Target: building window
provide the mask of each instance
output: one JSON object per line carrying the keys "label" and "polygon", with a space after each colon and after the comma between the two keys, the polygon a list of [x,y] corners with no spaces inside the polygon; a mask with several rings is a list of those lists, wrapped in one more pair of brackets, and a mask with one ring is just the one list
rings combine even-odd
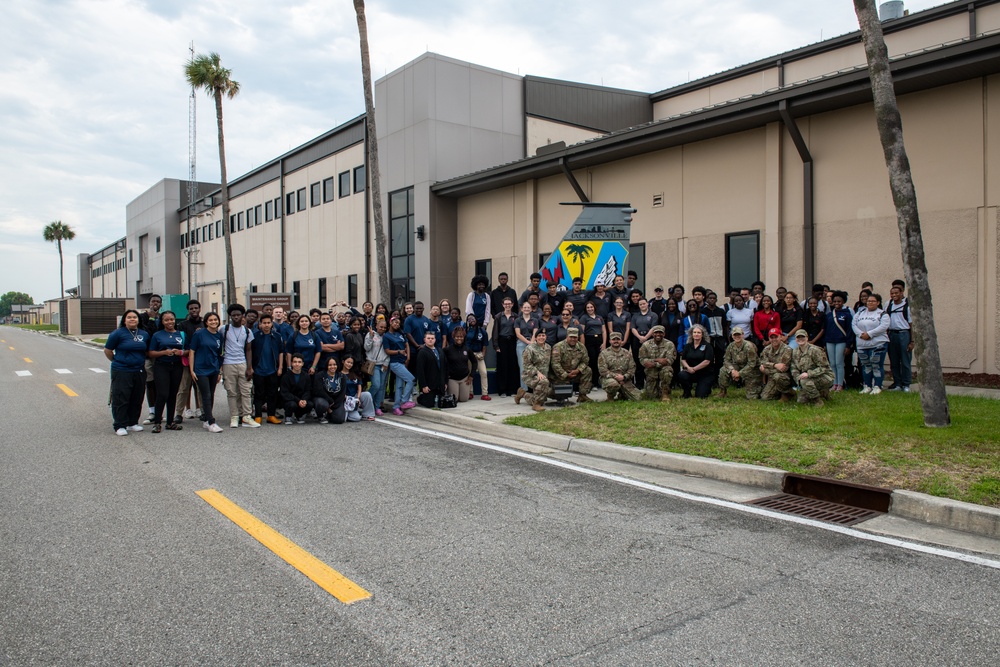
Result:
{"label": "building window", "polygon": [[257,293],[258,291],[258,286],[256,285],[251,285],[250,288],[250,292],[253,293]]}
{"label": "building window", "polygon": [[[548,260],[552,253],[540,253],[538,256],[538,268],[532,271],[540,271],[545,264]],[[543,283],[542,287],[544,288],[545,286]]]}
{"label": "building window", "polygon": [[292,285],[293,297],[293,307],[296,311],[301,307],[300,290],[300,281],[293,281]]}
{"label": "building window", "polygon": [[196,229],[191,231],[189,235],[188,244],[191,245],[195,245],[197,236],[196,237],[197,227]]}
{"label": "building window", "polygon": [[318,308],[322,309],[327,307],[327,278],[318,278]]}
{"label": "building window", "polygon": [[630,244],[629,254],[626,260],[626,267],[623,275],[627,275],[627,271],[630,270],[637,272],[637,280],[634,286],[641,290],[646,298],[650,298],[646,293],[645,282],[646,278],[645,255],[645,243]]}
{"label": "building window", "polygon": [[358,303],[358,274],[352,274],[348,276],[348,303],[356,306]]}
{"label": "building window", "polygon": [[330,178],[324,179],[322,183],[323,193],[323,202],[329,202],[333,200],[335,196],[334,185],[334,180],[331,176]]}
{"label": "building window", "polygon": [[216,230],[215,234],[216,238],[221,238],[223,235],[222,222],[223,221],[219,220],[215,222],[216,226]]}
{"label": "building window", "polygon": [[201,228],[201,237],[203,243],[211,239],[210,233],[211,229],[211,225],[206,225]]}
{"label": "building window", "polygon": [[339,197],[342,198],[349,196],[351,193],[351,174],[349,170],[338,174],[339,186]]}
{"label": "building window", "polygon": [[270,200],[264,203],[264,221],[267,222],[273,220],[274,216],[274,202]]}
{"label": "building window", "polygon": [[483,260],[476,260],[475,263],[474,275],[482,275],[487,277],[492,282],[492,259],[485,259]]}
{"label": "building window", "polygon": [[155,239],[155,250],[158,254],[161,250],[161,237],[157,236]]}
{"label": "building window", "polygon": [[207,239],[209,240],[213,240],[214,236],[213,235],[213,225],[209,223],[206,227],[207,231]]}
{"label": "building window", "polygon": [[727,234],[725,240],[726,245],[725,249],[726,277],[727,292],[734,288],[750,287],[753,282],[760,279],[759,231]]}
{"label": "building window", "polygon": [[285,210],[288,215],[294,214],[296,209],[295,206],[295,192],[291,192],[286,194]]}
{"label": "building window", "polygon": [[306,210],[307,207],[306,202],[306,188],[301,188],[296,192],[297,206],[297,210],[300,211]]}
{"label": "building window", "polygon": [[187,241],[187,233],[182,233],[180,236],[180,247],[183,251],[187,246],[186,239]]}
{"label": "building window", "polygon": [[275,219],[280,218],[282,214],[281,198],[279,197],[274,199],[274,213]]}
{"label": "building window", "polygon": [[236,229],[236,215],[232,214],[230,217],[229,232],[231,234],[235,233]]}
{"label": "building window", "polygon": [[353,171],[354,185],[354,192],[357,193],[364,192],[366,188],[366,170],[364,165],[356,167]]}
{"label": "building window", "polygon": [[277,283],[272,283],[270,289],[271,293],[277,293]]}
{"label": "building window", "polygon": [[389,194],[390,238],[390,276],[392,296],[391,308],[402,309],[404,302],[415,300],[415,277],[414,194],[413,187],[394,192]]}
{"label": "building window", "polygon": [[262,224],[262,205],[257,205],[254,209],[254,216],[255,226]]}
{"label": "building window", "polygon": [[310,187],[310,205],[313,207],[319,206],[322,202],[321,197],[321,182],[315,182]]}
{"label": "building window", "polygon": [[246,228],[249,229],[255,225],[255,209],[251,208],[246,210]]}

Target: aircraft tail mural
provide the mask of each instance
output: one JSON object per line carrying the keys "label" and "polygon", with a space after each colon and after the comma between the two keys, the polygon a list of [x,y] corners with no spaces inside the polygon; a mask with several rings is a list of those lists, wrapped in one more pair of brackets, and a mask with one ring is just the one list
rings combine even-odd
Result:
{"label": "aircraft tail mural", "polygon": [[581,206],[582,210],[563,238],[540,270],[543,285],[552,282],[558,283],[561,289],[571,290],[574,278],[582,278],[584,290],[591,290],[598,284],[612,285],[615,276],[621,273],[628,255],[630,240],[630,224],[635,210],[627,203],[573,203],[562,204]]}

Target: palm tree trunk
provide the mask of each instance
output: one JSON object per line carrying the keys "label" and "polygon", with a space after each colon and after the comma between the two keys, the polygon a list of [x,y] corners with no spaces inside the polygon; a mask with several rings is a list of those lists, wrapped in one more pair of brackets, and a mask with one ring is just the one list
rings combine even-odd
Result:
{"label": "palm tree trunk", "polygon": [[64,284],[64,267],[63,254],[61,244],[61,238],[57,238],[57,246],[59,254],[60,262],[60,290],[59,297],[60,299],[64,298],[65,293]]}
{"label": "palm tree trunk", "polygon": [[896,100],[886,45],[874,0],[853,0],[862,34],[872,86],[877,126],[889,175],[890,187],[896,210],[905,279],[907,284],[917,364],[920,372],[920,393],[925,425],[929,427],[944,427],[951,424],[936,333],[916,196],[904,143],[901,119]]}
{"label": "palm tree trunk", "polygon": [[222,206],[222,225],[223,229],[226,263],[226,293],[223,298],[228,302],[223,304],[223,307],[237,302],[235,291],[235,275],[230,230],[230,207],[227,176],[223,122],[222,90],[216,89],[214,94],[217,118]]}
{"label": "palm tree trunk", "polygon": [[368,159],[369,165],[368,176],[371,187],[372,212],[375,236],[376,267],[378,276],[379,294],[379,302],[391,304],[386,252],[387,248],[382,211],[379,164],[374,104],[364,0],[354,0],[359,32],[366,117]]}

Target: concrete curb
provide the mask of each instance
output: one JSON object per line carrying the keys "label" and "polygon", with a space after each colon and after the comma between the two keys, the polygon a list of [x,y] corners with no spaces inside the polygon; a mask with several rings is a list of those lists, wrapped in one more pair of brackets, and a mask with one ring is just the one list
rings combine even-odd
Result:
{"label": "concrete curb", "polygon": [[[409,413],[410,418],[459,430],[475,438],[509,446],[521,444],[586,455],[688,475],[692,475],[756,488],[777,493],[782,490],[786,471],[761,466],[728,462],[710,458],[666,452],[556,434],[454,414],[450,411],[416,408]],[[931,525],[1000,540],[1000,509],[987,507],[906,490],[894,490],[888,515],[918,521]]]}

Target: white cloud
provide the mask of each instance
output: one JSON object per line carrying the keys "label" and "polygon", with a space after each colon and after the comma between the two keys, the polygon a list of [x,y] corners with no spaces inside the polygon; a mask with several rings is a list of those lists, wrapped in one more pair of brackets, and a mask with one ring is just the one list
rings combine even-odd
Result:
{"label": "white cloud", "polygon": [[[55,248],[41,239],[41,228],[55,218],[75,227],[78,239],[65,245],[67,276],[75,275],[75,254],[97,250],[124,234],[125,205],[163,177],[186,178],[188,93],[182,72],[191,39],[199,52],[218,51],[244,90],[224,105],[229,173],[236,176],[363,112],[357,26],[351,0],[294,0],[282,3],[253,0],[10,0],[0,30],[0,148],[6,159],[0,163],[0,291],[26,291],[39,300],[55,296],[58,271]],[[367,13],[374,76],[381,77],[428,50],[501,70],[652,92],[819,40],[856,29],[850,0],[816,3],[787,0],[720,0],[709,4],[682,0],[610,0],[531,2],[524,0],[368,0]],[[208,96],[198,93],[198,178],[210,182],[218,179],[214,108]],[[907,1],[912,12],[942,3],[938,0]]]}

